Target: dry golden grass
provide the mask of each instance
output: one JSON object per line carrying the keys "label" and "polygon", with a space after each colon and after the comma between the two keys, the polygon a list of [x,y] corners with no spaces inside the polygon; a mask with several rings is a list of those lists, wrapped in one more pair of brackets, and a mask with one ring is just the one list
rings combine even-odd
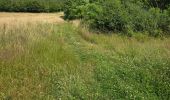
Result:
{"label": "dry golden grass", "polygon": [[62,23],[65,21],[61,18],[63,15],[62,11],[61,13],[9,13],[1,12],[0,15],[0,22],[1,26],[3,24],[7,24],[16,25],[16,23],[32,23],[36,22],[35,23],[39,22],[44,23]]}

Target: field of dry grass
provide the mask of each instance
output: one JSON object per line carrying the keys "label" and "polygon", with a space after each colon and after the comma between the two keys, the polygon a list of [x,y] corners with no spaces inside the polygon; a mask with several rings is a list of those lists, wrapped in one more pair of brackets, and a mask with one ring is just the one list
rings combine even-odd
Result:
{"label": "field of dry grass", "polygon": [[0,24],[14,24],[14,25],[18,23],[32,23],[36,22],[47,23],[62,23],[65,21],[61,18],[63,15],[63,13],[49,13],[51,14],[47,13],[12,13],[0,12]]}

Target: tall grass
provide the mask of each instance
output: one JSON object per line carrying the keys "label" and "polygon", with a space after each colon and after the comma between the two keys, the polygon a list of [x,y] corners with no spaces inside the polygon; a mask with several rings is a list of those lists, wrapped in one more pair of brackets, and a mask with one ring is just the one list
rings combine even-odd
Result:
{"label": "tall grass", "polygon": [[0,95],[0,99],[47,99],[51,100],[56,99],[81,99],[90,100],[88,99],[97,100],[120,99],[159,100],[165,100],[170,98],[170,45],[169,47],[170,40],[166,39],[162,40],[153,38],[148,38],[142,42],[134,38],[130,38],[114,35],[93,34],[86,30],[78,27],[74,27],[71,23],[55,24],[29,23],[17,23],[14,25],[0,24]]}

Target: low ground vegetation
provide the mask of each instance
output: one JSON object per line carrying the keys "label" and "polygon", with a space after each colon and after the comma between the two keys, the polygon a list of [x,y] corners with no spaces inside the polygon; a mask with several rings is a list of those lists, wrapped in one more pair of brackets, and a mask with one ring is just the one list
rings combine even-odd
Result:
{"label": "low ground vegetation", "polygon": [[[5,100],[33,100],[37,99],[58,100],[117,100],[129,100],[133,99],[138,100],[170,100],[170,44],[170,13],[169,0],[163,0],[161,3],[160,0],[65,0],[47,0],[0,0],[0,11],[19,12],[35,12],[33,13],[0,13],[0,99]],[[64,15],[61,13],[34,13],[37,12],[54,12],[64,10]],[[70,20],[67,22],[62,19],[63,15],[65,20]],[[79,19],[75,21],[74,19]]]}
{"label": "low ground vegetation", "polygon": [[170,96],[170,39],[166,38],[162,39],[149,37],[140,38],[121,36],[113,34],[105,35],[107,34],[93,34],[85,28],[75,26],[72,24],[67,22],[54,24],[55,23],[42,23],[41,21],[37,22],[28,21],[24,22],[13,20],[15,24],[9,23],[0,23],[0,95],[0,99],[49,99],[47,100],[59,99],[70,100],[75,99],[90,100],[88,99],[97,100],[107,100],[115,99],[128,100],[132,99],[147,100],[169,100]]}

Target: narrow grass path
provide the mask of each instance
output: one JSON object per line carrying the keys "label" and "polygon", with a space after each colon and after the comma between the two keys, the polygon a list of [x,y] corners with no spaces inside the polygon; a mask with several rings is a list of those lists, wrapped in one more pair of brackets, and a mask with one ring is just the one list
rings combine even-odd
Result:
{"label": "narrow grass path", "polygon": [[[78,71],[79,75],[84,75],[80,77],[84,83],[85,81],[85,85],[86,86],[82,87],[88,91],[85,95],[89,95],[90,98],[101,99],[110,98],[108,99],[118,98],[131,99],[129,98],[152,99],[169,99],[169,93],[167,88],[169,88],[169,81],[168,81],[170,77],[166,77],[167,73],[169,73],[169,59],[170,61],[169,54],[169,47],[167,44],[169,43],[169,39],[162,40],[151,38],[149,38],[141,42],[137,39],[132,38],[131,40],[126,37],[122,37],[114,35],[110,36],[104,35],[90,34],[87,30],[83,30],[82,28],[78,29],[72,26],[72,29],[68,28],[64,28],[71,31],[65,31],[63,35],[66,41],[71,47],[77,56],[78,56],[81,63],[79,66],[81,71]],[[164,84],[165,88],[164,88],[158,84]],[[70,27],[69,24],[64,27]],[[161,78],[167,78],[164,80]]]}

